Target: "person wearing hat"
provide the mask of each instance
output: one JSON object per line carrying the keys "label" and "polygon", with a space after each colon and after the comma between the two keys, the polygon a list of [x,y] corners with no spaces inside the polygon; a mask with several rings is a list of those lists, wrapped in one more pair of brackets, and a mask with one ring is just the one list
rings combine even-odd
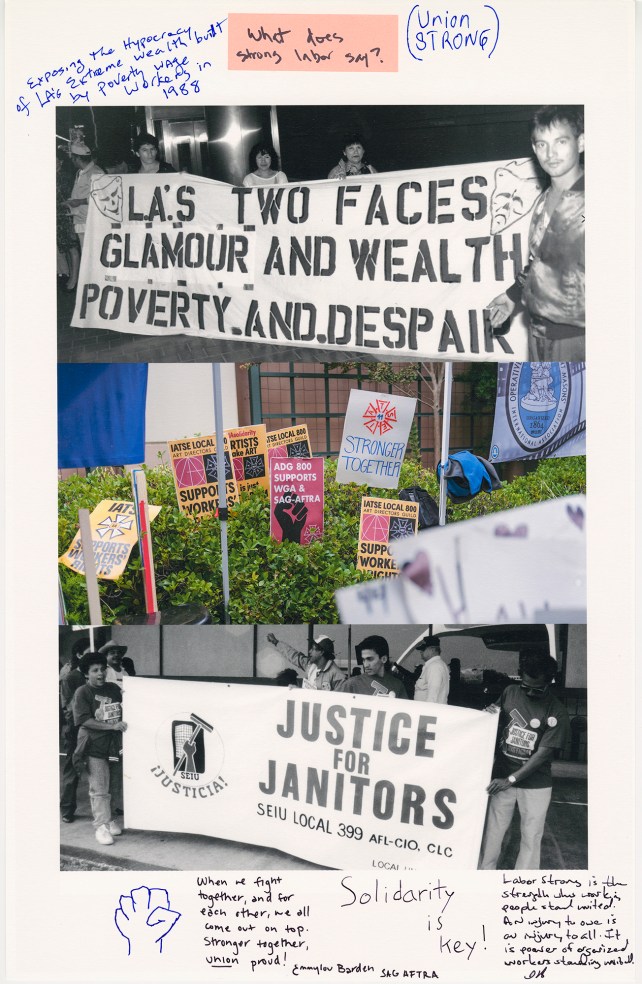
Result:
{"label": "person wearing hat", "polygon": [[515,864],[516,869],[537,870],[540,866],[540,851],[547,813],[552,795],[552,760],[556,752],[565,747],[570,731],[569,717],[565,707],[551,691],[551,685],[557,673],[557,663],[551,656],[536,650],[527,650],[520,654],[520,683],[507,685],[498,702],[484,708],[488,712],[499,713],[498,740],[491,782],[487,788],[489,800],[479,867],[483,870],[495,870],[500,857],[504,836],[510,827],[516,804],[520,812],[520,848]]}
{"label": "person wearing hat", "polygon": [[345,674],[335,664],[334,642],[325,635],[320,635],[314,639],[307,655],[284,642],[278,640],[273,633],[268,633],[267,639],[287,660],[304,673],[303,688],[319,690],[337,690],[346,679]]}
{"label": "person wearing hat", "polygon": [[[88,205],[92,182],[92,178],[104,175],[104,171],[96,163],[96,151],[88,146],[83,140],[76,140],[71,142],[69,149],[70,159],[77,171],[76,177],[70,198],[65,203],[73,217],[75,231],[79,238],[81,251],[84,243],[84,237],[88,211]],[[66,289],[70,290],[77,285],[68,284]]]}
{"label": "person wearing hat", "polygon": [[450,674],[447,666],[441,657],[440,641],[438,637],[430,635],[423,638],[415,647],[421,654],[421,658],[424,664],[421,674],[415,685],[414,699],[439,704],[447,704],[450,685]]}
{"label": "person wearing hat", "polygon": [[105,677],[105,681],[109,683],[116,683],[122,689],[123,678],[130,675],[123,665],[123,658],[127,651],[127,647],[120,645],[112,639],[99,648],[99,652],[106,657],[107,664]]}
{"label": "person wearing hat", "polygon": [[378,696],[408,699],[408,694],[402,681],[389,670],[389,648],[387,640],[383,636],[373,635],[366,638],[355,648],[362,664],[363,672],[346,680],[338,689],[344,692],[374,696]]}

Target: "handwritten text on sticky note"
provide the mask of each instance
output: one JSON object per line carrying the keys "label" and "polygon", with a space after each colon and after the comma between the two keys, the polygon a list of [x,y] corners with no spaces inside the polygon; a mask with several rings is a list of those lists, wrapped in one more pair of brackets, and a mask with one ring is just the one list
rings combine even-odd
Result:
{"label": "handwritten text on sticky note", "polygon": [[353,72],[396,72],[398,64],[398,22],[396,16],[389,15],[253,14],[230,14],[228,24],[228,66],[230,70],[257,70]]}

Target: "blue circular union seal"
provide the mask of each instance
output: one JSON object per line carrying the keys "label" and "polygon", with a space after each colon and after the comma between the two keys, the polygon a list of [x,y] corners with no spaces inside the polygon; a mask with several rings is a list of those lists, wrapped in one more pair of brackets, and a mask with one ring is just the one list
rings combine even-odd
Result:
{"label": "blue circular union seal", "polygon": [[506,396],[506,408],[507,418],[513,437],[520,447],[529,452],[541,450],[558,435],[563,426],[571,400],[571,378],[567,363],[560,362],[513,363],[507,383]]}

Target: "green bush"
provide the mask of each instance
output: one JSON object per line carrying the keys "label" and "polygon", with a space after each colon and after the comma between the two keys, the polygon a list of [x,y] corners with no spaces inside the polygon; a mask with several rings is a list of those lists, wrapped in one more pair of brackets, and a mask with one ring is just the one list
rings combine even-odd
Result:
{"label": "green bush", "polygon": [[[325,464],[325,539],[306,546],[272,541],[269,531],[269,505],[267,493],[261,490],[246,495],[231,509],[228,530],[230,589],[230,618],[233,623],[295,624],[336,622],[338,618],[334,602],[334,590],[373,577],[355,569],[362,495],[392,498],[397,497],[397,490],[374,489],[335,482],[336,463],[328,459]],[[188,602],[201,602],[211,611],[214,621],[220,621],[222,603],[220,525],[215,516],[196,520],[183,516],[178,507],[171,470],[164,466],[146,470],[150,502],[163,507],[151,526],[159,609]],[[534,471],[505,485],[492,495],[481,494],[468,503],[448,507],[449,523],[585,490],[585,458],[565,458],[543,460]],[[59,483],[59,555],[67,549],[77,530],[78,508],[92,509],[103,499],[131,500],[130,478],[98,468],[86,477],[75,476]],[[144,600],[139,549],[134,547],[127,569],[118,581],[99,581],[104,620],[108,623],[122,616],[144,613]],[[70,623],[87,624],[89,618],[84,578],[60,564],[59,569]],[[438,498],[437,478],[414,461],[403,462],[399,488],[419,485]]]}

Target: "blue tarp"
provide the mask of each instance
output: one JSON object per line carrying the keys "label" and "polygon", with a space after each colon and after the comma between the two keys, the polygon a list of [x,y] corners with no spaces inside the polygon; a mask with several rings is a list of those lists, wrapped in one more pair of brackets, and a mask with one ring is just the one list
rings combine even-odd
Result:
{"label": "blue tarp", "polygon": [[148,364],[58,364],[58,468],[78,468],[143,463],[145,456],[145,412]]}

